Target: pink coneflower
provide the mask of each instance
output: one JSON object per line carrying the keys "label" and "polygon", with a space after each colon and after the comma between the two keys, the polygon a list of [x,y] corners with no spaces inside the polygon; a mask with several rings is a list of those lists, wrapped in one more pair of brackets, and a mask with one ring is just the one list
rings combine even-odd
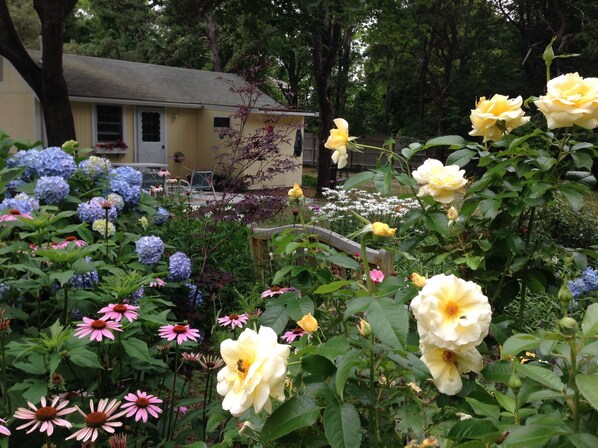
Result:
{"label": "pink coneflower", "polygon": [[11,434],[10,430],[7,428],[5,420],[0,418],[0,433],[1,435],[10,436]]}
{"label": "pink coneflower", "polygon": [[246,314],[239,315],[235,314],[231,314],[217,319],[220,326],[226,326],[230,325],[232,329],[235,329],[236,327],[243,328],[243,325],[246,324],[250,317]]}
{"label": "pink coneflower", "polygon": [[87,415],[77,406],[77,410],[84,418],[85,427],[66,438],[66,440],[74,438],[81,442],[85,442],[89,441],[94,442],[98,437],[100,429],[112,434],[116,431],[114,428],[122,426],[122,422],[113,421],[124,415],[126,411],[115,414],[114,413],[118,408],[121,402],[113,399],[110,403],[108,399],[100,399],[97,407],[97,411],[94,410],[94,405],[93,400],[90,400],[90,408],[91,412]]}
{"label": "pink coneflower", "polygon": [[74,335],[79,337],[80,339],[83,338],[91,333],[90,340],[96,340],[100,343],[104,337],[114,340],[114,336],[111,331],[122,331],[121,324],[111,321],[107,321],[104,315],[103,318],[96,320],[85,317],[82,318],[85,323],[77,324],[78,329],[75,331]]}
{"label": "pink coneflower", "polygon": [[381,283],[384,279],[384,273],[381,271],[377,269],[372,269],[370,272],[370,278],[372,282],[377,283]]}
{"label": "pink coneflower", "polygon": [[74,236],[68,236],[64,241],[59,243],[55,243],[52,248],[59,249],[64,249],[68,247],[71,243],[75,245],[75,246],[79,248],[87,245],[87,244],[84,240],[80,240],[78,239]]}
{"label": "pink coneflower", "polygon": [[160,327],[159,332],[160,337],[171,341],[176,339],[177,343],[180,344],[188,340],[196,341],[200,337],[199,330],[195,329],[191,329],[188,325],[175,324],[177,325],[167,325]]}
{"label": "pink coneflower", "polygon": [[46,398],[42,396],[40,400],[41,406],[38,408],[30,402],[27,403],[31,409],[23,408],[18,408],[14,415],[15,418],[30,421],[16,428],[19,430],[31,427],[27,432],[28,434],[34,431],[39,427],[40,432],[46,432],[47,436],[51,436],[54,430],[54,425],[65,427],[70,429],[72,426],[70,422],[59,417],[75,412],[76,407],[64,408],[68,405],[68,401],[61,401],[57,395],[52,401],[50,405],[47,405]]}
{"label": "pink coneflower", "polygon": [[271,288],[261,293],[261,298],[272,297],[277,296],[275,295],[280,295],[290,290],[290,288],[282,288],[276,285],[269,287]]}
{"label": "pink coneflower", "polygon": [[210,370],[217,370],[225,364],[223,360],[219,357],[215,355],[201,355],[199,362],[201,366],[205,369]]}
{"label": "pink coneflower", "polygon": [[13,209],[8,212],[8,214],[2,215],[0,217],[0,222],[17,221],[19,217],[25,219],[33,219],[32,215],[27,213],[22,213],[18,210],[17,209]]}
{"label": "pink coneflower", "polygon": [[175,406],[174,411],[182,415],[185,415],[187,413],[188,409],[188,407],[184,406],[179,406],[181,407],[176,407]]}
{"label": "pink coneflower", "polygon": [[155,194],[163,192],[163,187],[161,186],[151,186],[149,192],[151,193],[149,194],[157,193]]}
{"label": "pink coneflower", "polygon": [[194,352],[185,352],[181,354],[184,361],[192,363],[199,363],[201,358],[201,354]]}
{"label": "pink coneflower", "polygon": [[97,312],[104,315],[101,319],[112,319],[117,322],[119,322],[123,316],[127,318],[129,322],[133,322],[139,315],[137,311],[140,307],[131,305],[119,303],[120,304],[110,304],[107,306],[102,308]]}
{"label": "pink coneflower", "polygon": [[304,331],[304,330],[298,327],[292,331],[288,331],[284,333],[281,337],[281,339],[291,344],[294,340],[299,338],[308,333]]}
{"label": "pink coneflower", "polygon": [[160,169],[157,173],[157,174],[159,177],[170,176],[170,172],[166,169]]}
{"label": "pink coneflower", "polygon": [[149,285],[151,287],[162,287],[167,284],[166,283],[166,282],[161,279],[162,278],[156,277],[155,276],[154,281],[150,282]]}
{"label": "pink coneflower", "polygon": [[110,437],[108,441],[110,448],[126,448],[127,446],[127,435],[123,433],[120,433]]}
{"label": "pink coneflower", "polygon": [[129,402],[121,406],[121,409],[127,409],[126,413],[126,417],[135,416],[135,422],[141,420],[146,424],[149,414],[157,419],[162,411],[156,404],[162,403],[162,400],[152,395],[137,390],[136,394],[131,393],[127,394],[123,399]]}

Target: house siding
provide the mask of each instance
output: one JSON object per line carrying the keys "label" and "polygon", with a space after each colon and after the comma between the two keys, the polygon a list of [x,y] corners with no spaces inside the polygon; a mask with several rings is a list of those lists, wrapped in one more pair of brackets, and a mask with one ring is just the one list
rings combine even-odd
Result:
{"label": "house siding", "polygon": [[36,141],[41,137],[36,130],[35,105],[35,96],[32,90],[9,62],[4,59],[3,66],[3,77],[0,83],[0,93],[2,100],[0,104],[0,129],[4,130],[13,139],[28,141]]}

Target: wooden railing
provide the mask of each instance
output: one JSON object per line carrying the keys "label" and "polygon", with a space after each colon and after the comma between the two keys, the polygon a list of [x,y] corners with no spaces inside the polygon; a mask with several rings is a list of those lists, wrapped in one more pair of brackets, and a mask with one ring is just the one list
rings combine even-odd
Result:
{"label": "wooden railing", "polygon": [[[319,242],[324,243],[340,251],[352,256],[361,252],[360,244],[353,241],[333,231],[317,226],[309,225],[306,229],[299,225],[288,225],[271,228],[261,228],[251,225],[250,227],[249,240],[250,248],[255,268],[261,281],[265,281],[270,270],[270,242],[273,236],[289,229],[293,229],[294,233],[298,234],[302,233],[306,230],[309,235],[317,238]],[[388,277],[393,270],[393,254],[383,249],[378,250],[367,248],[367,260],[371,267],[378,267]]]}

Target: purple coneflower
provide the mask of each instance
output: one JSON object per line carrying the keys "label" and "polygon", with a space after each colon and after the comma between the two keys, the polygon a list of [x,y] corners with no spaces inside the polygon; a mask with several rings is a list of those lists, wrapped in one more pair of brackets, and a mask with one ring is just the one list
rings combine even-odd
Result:
{"label": "purple coneflower", "polygon": [[127,417],[135,416],[135,422],[141,420],[146,424],[149,414],[157,419],[162,411],[156,404],[162,403],[162,400],[152,395],[137,390],[136,394],[130,393],[124,397],[124,400],[129,401],[120,407],[123,409],[127,409],[126,414]]}
{"label": "purple coneflower", "polygon": [[15,418],[30,421],[16,428],[19,430],[30,427],[26,434],[28,434],[34,431],[39,427],[40,432],[46,432],[47,436],[51,436],[54,430],[54,425],[65,427],[70,429],[72,425],[68,421],[61,418],[62,416],[67,415],[75,411],[76,407],[64,408],[68,405],[68,401],[61,401],[57,395],[48,406],[45,397],[40,398],[41,407],[38,408],[30,402],[27,403],[30,409],[24,408],[18,408],[14,415]]}
{"label": "purple coneflower", "polygon": [[291,344],[294,340],[299,338],[308,333],[304,331],[304,330],[298,327],[292,331],[288,331],[284,333],[281,337],[281,339]]}
{"label": "purple coneflower", "polygon": [[104,314],[103,319],[112,319],[117,322],[121,320],[123,316],[127,318],[131,323],[140,316],[137,311],[140,307],[131,305],[119,303],[120,304],[110,304],[107,306],[102,308],[98,311],[100,314]]}
{"label": "purple coneflower", "polygon": [[114,413],[118,408],[121,402],[113,399],[110,403],[108,399],[100,399],[97,406],[97,410],[94,410],[94,405],[93,400],[90,400],[90,413],[86,414],[77,406],[77,410],[84,418],[85,427],[66,438],[66,440],[74,438],[81,442],[94,441],[98,438],[99,430],[103,430],[108,433],[114,433],[116,427],[122,426],[122,422],[114,421],[124,415],[126,411],[115,414]]}
{"label": "purple coneflower", "polygon": [[96,340],[100,343],[104,337],[114,340],[114,336],[111,331],[122,331],[121,324],[112,321],[108,321],[104,318],[95,320],[83,316],[84,323],[77,324],[78,329],[73,334],[81,339],[90,334],[90,340]]}
{"label": "purple coneflower", "polygon": [[230,325],[232,329],[235,329],[236,327],[243,328],[243,325],[246,324],[250,317],[246,314],[239,315],[234,313],[227,316],[221,317],[223,318],[218,318],[218,323],[222,326],[226,326]]}
{"label": "purple coneflower", "polygon": [[177,343],[180,344],[188,340],[196,341],[200,337],[199,330],[195,329],[191,329],[188,325],[175,324],[177,325],[167,325],[160,327],[159,332],[160,337],[171,341],[176,339]]}

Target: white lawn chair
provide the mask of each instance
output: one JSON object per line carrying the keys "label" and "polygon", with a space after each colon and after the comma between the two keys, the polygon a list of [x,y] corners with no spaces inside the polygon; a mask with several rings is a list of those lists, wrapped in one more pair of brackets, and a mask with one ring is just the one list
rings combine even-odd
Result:
{"label": "white lawn chair", "polygon": [[213,179],[214,171],[194,171],[191,173],[190,184],[190,191],[193,193],[198,193],[211,191],[215,200],[216,200],[216,196]]}

